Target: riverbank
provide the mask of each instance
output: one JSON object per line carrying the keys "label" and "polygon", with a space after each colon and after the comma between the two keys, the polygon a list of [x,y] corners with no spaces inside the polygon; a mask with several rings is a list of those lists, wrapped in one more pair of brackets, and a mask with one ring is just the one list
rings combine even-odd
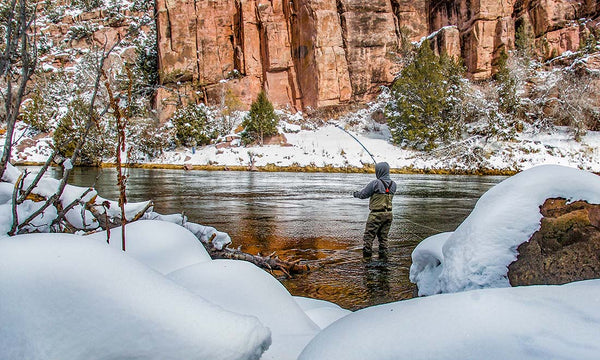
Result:
{"label": "riverbank", "polygon": [[[390,135],[387,127],[382,126],[376,130],[356,127],[354,133],[365,148],[334,126],[328,125],[308,130],[299,130],[286,123],[280,125],[279,143],[261,146],[243,146],[237,141],[222,142],[194,148],[179,147],[165,150],[157,156],[150,158],[134,151],[135,161],[130,161],[129,167],[220,171],[307,172],[338,173],[373,173],[373,161],[387,161],[395,174],[499,175],[512,175],[539,165],[549,164],[573,167],[600,174],[600,132],[589,131],[576,142],[569,128],[558,128],[545,132],[529,127],[517,135],[515,140],[505,141],[482,137],[473,137],[442,146],[430,151],[411,150],[396,146],[389,141]],[[12,163],[19,165],[39,165],[44,163],[51,152],[52,144],[49,138],[37,139],[28,139],[26,134],[18,133],[22,144],[13,152]],[[110,158],[100,166],[114,166]]]}
{"label": "riverbank", "polygon": [[[273,164],[268,164],[264,166],[257,166],[253,167],[245,166],[208,165],[173,164],[153,163],[135,163],[121,165],[126,168],[161,169],[166,169],[190,171],[191,170],[214,171],[236,171],[279,172],[318,173],[375,173],[374,166],[369,164],[362,167],[349,166],[345,167],[307,165],[307,166],[294,165],[288,166],[277,166]],[[491,176],[511,176],[519,172],[514,170],[504,169],[420,169],[412,167],[404,167],[400,168],[390,168],[391,174],[423,174],[446,175],[468,175]],[[29,162],[25,161],[15,163],[16,166],[41,166],[45,163],[39,162]],[[116,167],[116,163],[103,163],[97,166],[81,166],[88,167],[109,168]]]}

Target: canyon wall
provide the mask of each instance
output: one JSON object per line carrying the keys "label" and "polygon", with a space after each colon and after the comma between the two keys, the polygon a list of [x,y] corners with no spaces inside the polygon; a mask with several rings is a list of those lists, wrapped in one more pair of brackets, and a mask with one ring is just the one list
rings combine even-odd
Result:
{"label": "canyon wall", "polygon": [[493,74],[495,62],[502,50],[514,49],[516,33],[527,34],[536,50],[545,57],[555,56],[570,50],[577,50],[593,29],[598,29],[599,2],[592,0],[265,0],[156,0],[160,78],[162,86],[157,95],[157,104],[162,118],[168,117],[175,107],[188,102],[203,102],[211,104],[224,104],[229,96],[247,107],[261,90],[265,90],[276,107],[303,111],[371,100],[383,85],[389,85],[400,68],[402,43],[418,41],[429,35],[436,51],[463,58],[470,77],[476,80],[489,78]]}

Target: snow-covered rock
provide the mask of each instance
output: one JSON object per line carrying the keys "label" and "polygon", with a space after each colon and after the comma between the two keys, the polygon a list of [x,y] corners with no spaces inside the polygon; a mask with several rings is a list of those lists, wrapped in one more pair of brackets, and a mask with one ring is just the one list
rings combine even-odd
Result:
{"label": "snow-covered rock", "polygon": [[452,234],[452,232],[445,232],[428,237],[419,243],[412,253],[412,263],[409,277],[411,282],[417,284],[419,295],[428,295],[440,293],[440,275],[443,268],[444,257],[442,249],[446,241]]}
{"label": "snow-covered rock", "polygon": [[[190,231],[183,227],[169,222],[153,220],[140,220],[126,225],[126,250],[127,254],[151,268],[161,273],[166,274],[193,264],[209,261],[212,259],[202,244]],[[122,249],[122,226],[110,230],[110,246],[118,250]],[[103,231],[86,236],[106,244],[108,233]]]}
{"label": "snow-covered rock", "polygon": [[281,283],[264,271],[245,261],[229,260],[215,260],[210,262],[192,265],[169,274],[168,277],[180,285],[205,299],[235,313],[255,316],[271,330],[273,342],[269,350],[264,354],[262,359],[282,360],[295,359],[305,346],[317,333],[320,329],[304,312]]}
{"label": "snow-covered rock", "polygon": [[270,344],[270,332],[254,317],[231,313],[193,294],[123,253],[110,248],[105,244],[81,236],[60,234],[33,234],[0,238],[0,359],[154,359],[158,360],[173,359],[258,359]]}
{"label": "snow-covered rock", "polygon": [[600,203],[600,177],[595,174],[573,168],[555,165],[544,165],[527,170],[503,181],[488,191],[480,198],[472,212],[456,230],[448,236],[442,247],[442,258],[438,252],[443,238],[428,239],[423,245],[416,248],[413,254],[413,264],[411,268],[411,281],[417,282],[421,295],[428,295],[440,292],[453,292],[481,288],[510,286],[507,276],[508,267],[517,257],[516,249],[520,244],[529,240],[534,232],[539,229],[541,216],[539,209],[546,199],[560,197],[569,201],[586,200],[592,203]]}
{"label": "snow-covered rock", "polygon": [[338,305],[328,301],[304,297],[295,296],[294,299],[306,314],[322,329],[324,329],[332,323],[351,313],[351,311],[343,308]]}
{"label": "snow-covered rock", "polygon": [[600,316],[597,310],[600,305],[600,279],[559,286],[538,286],[475,290],[458,293],[437,295],[371,307],[350,314],[334,323],[320,333],[309,343],[300,356],[298,360],[327,360],[331,359],[358,360],[409,359],[413,360],[496,359],[597,359],[600,352],[598,337],[600,333]]}

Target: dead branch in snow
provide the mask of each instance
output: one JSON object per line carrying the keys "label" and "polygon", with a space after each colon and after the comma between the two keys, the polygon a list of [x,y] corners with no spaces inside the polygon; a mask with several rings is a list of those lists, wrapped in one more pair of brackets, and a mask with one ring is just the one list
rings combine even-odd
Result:
{"label": "dead branch in snow", "polygon": [[204,244],[212,259],[229,259],[246,261],[269,271],[272,273],[275,271],[282,271],[287,277],[291,277],[291,275],[310,271],[309,265],[300,263],[301,260],[291,261],[283,260],[281,259],[273,253],[267,256],[255,255],[243,252],[238,249],[233,249],[226,247],[221,250],[219,250],[211,246],[209,240],[209,244]]}
{"label": "dead branch in snow", "polygon": [[[84,204],[86,210],[89,210],[90,212],[99,223],[99,227],[104,230],[108,230],[117,227],[122,226],[122,219],[119,217],[112,217],[108,216],[106,209],[110,208],[110,204],[106,202],[102,204],[95,204],[96,197],[93,197],[91,200]],[[132,219],[126,219],[128,224],[129,223],[139,220],[150,208],[154,206],[153,201],[148,201],[146,205],[140,211],[136,213]],[[104,213],[99,211],[98,207],[105,207]]]}
{"label": "dead branch in snow", "polygon": [[[61,209],[56,209],[59,210],[56,218],[52,221],[51,226],[57,225],[63,219],[68,222],[65,218],[66,214],[67,213],[74,207],[79,204],[83,204],[83,198],[89,193],[94,190],[91,186],[90,188],[86,189],[80,196],[65,207]],[[59,201],[58,206],[60,203]]]}
{"label": "dead branch in snow", "polygon": [[8,234],[10,235],[14,235],[18,226],[18,219],[17,202],[18,194],[22,188],[23,180],[28,174],[24,172],[19,175],[17,180],[14,185],[13,193],[12,198],[12,210],[13,220],[11,228]]}

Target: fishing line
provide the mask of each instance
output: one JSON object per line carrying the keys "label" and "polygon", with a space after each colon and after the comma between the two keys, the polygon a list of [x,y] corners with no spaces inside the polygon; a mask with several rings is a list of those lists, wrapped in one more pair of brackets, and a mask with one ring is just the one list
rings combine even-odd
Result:
{"label": "fishing line", "polygon": [[434,228],[429,226],[420,224],[410,220],[404,217],[401,219],[404,220],[415,225],[431,230],[441,233],[444,232],[444,231],[437,229]]}
{"label": "fishing line", "polygon": [[374,157],[370,151],[353,135],[345,129],[342,127],[332,122],[328,122],[337,128],[343,131],[350,136],[357,142],[361,145],[362,148],[366,151],[373,161],[376,166],[377,163]]}

